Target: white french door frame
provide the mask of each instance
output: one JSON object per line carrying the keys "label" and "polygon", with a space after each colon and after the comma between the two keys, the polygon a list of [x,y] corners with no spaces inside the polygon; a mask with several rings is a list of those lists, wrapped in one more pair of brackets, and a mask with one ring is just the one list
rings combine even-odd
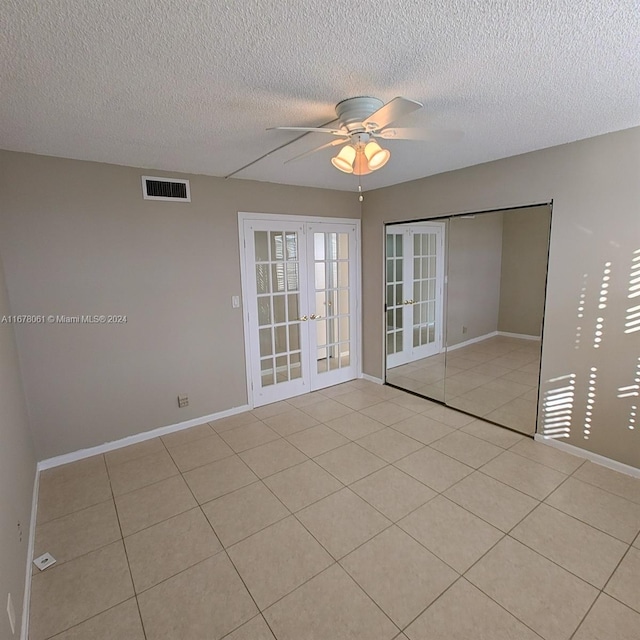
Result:
{"label": "white french door frame", "polygon": [[[277,222],[293,224],[297,223],[306,225],[313,224],[328,224],[351,225],[355,227],[355,261],[356,275],[354,285],[356,296],[356,305],[354,316],[356,322],[354,348],[356,377],[362,378],[362,308],[361,301],[362,297],[361,230],[361,223],[360,219],[282,214],[247,212],[238,212],[238,219],[242,306],[245,355],[245,365],[248,405],[253,408],[256,404],[255,390],[259,389],[260,381],[254,380],[251,343],[251,330],[249,312],[252,301],[250,297],[250,288],[247,283],[250,276],[247,260],[247,238],[245,234],[245,222]],[[311,391],[309,387],[303,393]]]}

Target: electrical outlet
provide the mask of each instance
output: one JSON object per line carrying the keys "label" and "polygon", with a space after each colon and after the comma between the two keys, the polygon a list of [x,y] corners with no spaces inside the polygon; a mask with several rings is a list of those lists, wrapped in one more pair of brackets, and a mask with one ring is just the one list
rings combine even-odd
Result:
{"label": "electrical outlet", "polygon": [[189,402],[188,395],[184,394],[185,395],[178,395],[178,404],[179,408],[183,408],[188,406]]}
{"label": "electrical outlet", "polygon": [[52,555],[48,553],[45,553],[32,561],[41,572],[56,563],[56,559]]}
{"label": "electrical outlet", "polygon": [[15,635],[15,630],[16,620],[15,611],[10,592],[7,599],[7,612],[12,633],[12,635]]}
{"label": "electrical outlet", "polygon": [[239,296],[235,295],[233,296],[232,297],[232,308],[239,308],[240,306],[240,300]]}
{"label": "electrical outlet", "polygon": [[466,334],[468,329],[466,326],[463,326],[462,329],[462,334]]}

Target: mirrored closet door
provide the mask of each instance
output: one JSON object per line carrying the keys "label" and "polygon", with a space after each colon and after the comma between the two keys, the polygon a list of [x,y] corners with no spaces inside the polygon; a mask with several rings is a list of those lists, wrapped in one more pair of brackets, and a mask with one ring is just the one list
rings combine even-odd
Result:
{"label": "mirrored closet door", "polygon": [[[538,388],[551,213],[550,204],[505,210],[453,216],[422,222],[386,225],[386,341],[387,353],[386,382],[492,422],[528,434],[535,433],[538,398]],[[414,236],[435,234],[435,252],[428,239],[426,254],[422,239],[417,243]],[[422,330],[432,340],[421,343]]]}

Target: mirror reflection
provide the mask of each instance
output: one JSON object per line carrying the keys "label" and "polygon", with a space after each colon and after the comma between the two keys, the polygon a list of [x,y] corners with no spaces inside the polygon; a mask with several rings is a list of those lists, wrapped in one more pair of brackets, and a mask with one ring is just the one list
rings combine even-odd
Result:
{"label": "mirror reflection", "polygon": [[386,248],[387,382],[394,385],[495,423],[529,434],[535,433],[541,344],[541,331],[544,309],[550,223],[550,205],[543,205],[406,224],[387,225]]}

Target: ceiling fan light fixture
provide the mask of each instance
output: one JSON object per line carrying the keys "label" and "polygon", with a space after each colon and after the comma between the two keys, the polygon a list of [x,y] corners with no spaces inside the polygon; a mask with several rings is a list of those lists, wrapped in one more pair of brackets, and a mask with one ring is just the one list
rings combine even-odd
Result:
{"label": "ceiling fan light fixture", "polygon": [[389,150],[381,148],[379,144],[375,141],[369,141],[364,148],[364,153],[367,159],[370,170],[374,171],[385,165],[388,161],[391,155]]}
{"label": "ceiling fan light fixture", "polygon": [[356,156],[356,151],[354,147],[347,143],[336,156],[331,159],[332,164],[338,169],[346,173],[353,173],[353,166]]}

